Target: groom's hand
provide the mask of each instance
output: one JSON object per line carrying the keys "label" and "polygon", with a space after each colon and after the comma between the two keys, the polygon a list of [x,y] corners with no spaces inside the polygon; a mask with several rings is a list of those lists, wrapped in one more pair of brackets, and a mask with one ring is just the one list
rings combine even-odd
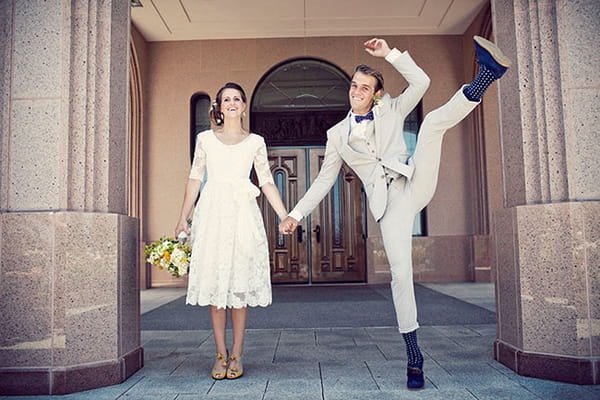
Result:
{"label": "groom's hand", "polygon": [[299,223],[297,220],[289,216],[287,216],[284,220],[280,222],[279,226],[279,230],[281,234],[290,234],[295,230]]}
{"label": "groom's hand", "polygon": [[369,40],[364,43],[365,49],[368,53],[374,56],[379,57],[386,57],[391,50],[387,43],[384,39],[373,38]]}

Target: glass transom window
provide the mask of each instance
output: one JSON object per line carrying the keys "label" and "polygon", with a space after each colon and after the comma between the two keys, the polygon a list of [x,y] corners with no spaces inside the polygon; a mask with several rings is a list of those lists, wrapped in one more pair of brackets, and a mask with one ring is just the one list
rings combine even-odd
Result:
{"label": "glass transom window", "polygon": [[264,79],[257,90],[252,103],[252,112],[276,112],[307,111],[316,109],[339,110],[347,111],[349,107],[348,97],[349,79],[337,68],[323,61],[312,59],[299,59],[287,62],[274,68]]}

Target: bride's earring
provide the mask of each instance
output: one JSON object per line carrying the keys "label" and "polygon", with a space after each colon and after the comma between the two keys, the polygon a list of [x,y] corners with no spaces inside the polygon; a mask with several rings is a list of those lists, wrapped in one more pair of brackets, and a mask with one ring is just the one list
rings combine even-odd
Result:
{"label": "bride's earring", "polygon": [[246,113],[245,110],[242,114],[243,117],[246,117]]}

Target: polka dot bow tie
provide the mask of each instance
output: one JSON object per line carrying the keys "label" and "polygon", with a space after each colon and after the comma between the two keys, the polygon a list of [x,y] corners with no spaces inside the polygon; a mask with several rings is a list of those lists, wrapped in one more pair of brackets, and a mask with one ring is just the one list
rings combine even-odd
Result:
{"label": "polka dot bow tie", "polygon": [[373,111],[371,110],[370,112],[365,115],[357,115],[355,116],[355,120],[358,124],[359,123],[364,120],[371,120],[371,122],[374,118]]}

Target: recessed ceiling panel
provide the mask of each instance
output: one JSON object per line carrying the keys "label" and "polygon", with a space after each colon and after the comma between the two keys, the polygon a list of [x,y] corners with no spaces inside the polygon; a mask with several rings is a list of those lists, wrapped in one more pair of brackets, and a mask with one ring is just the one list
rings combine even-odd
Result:
{"label": "recessed ceiling panel", "polygon": [[262,38],[314,37],[319,36],[393,35],[419,34],[428,35],[462,34],[488,0],[379,0],[368,2],[360,0],[146,0],[140,0],[144,6],[131,9],[133,23],[148,41],[196,40],[215,39]]}

